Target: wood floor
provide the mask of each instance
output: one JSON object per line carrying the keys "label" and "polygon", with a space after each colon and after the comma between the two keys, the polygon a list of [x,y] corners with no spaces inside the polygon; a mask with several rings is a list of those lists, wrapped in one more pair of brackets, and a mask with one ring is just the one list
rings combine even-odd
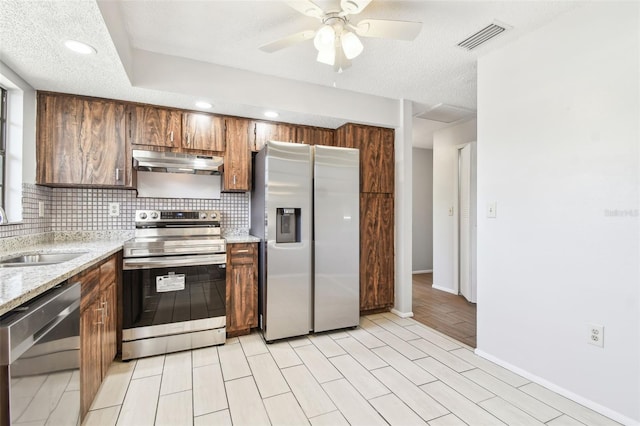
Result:
{"label": "wood floor", "polygon": [[468,302],[463,297],[432,288],[432,273],[413,274],[413,312],[415,320],[441,332],[472,347],[476,348],[476,305]]}

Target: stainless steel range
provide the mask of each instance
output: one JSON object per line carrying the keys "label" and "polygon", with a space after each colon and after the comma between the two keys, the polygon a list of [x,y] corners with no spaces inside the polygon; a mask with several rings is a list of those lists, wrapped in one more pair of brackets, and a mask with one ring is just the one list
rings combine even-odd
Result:
{"label": "stainless steel range", "polygon": [[135,216],[136,229],[134,238],[124,244],[123,277],[123,328],[122,357],[125,360],[225,343],[226,334],[226,241],[221,237],[220,211],[175,211],[137,210]]}

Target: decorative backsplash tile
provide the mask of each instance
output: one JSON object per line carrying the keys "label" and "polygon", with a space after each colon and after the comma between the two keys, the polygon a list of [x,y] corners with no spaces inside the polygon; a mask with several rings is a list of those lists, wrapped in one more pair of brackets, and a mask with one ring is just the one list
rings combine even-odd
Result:
{"label": "decorative backsplash tile", "polygon": [[[0,226],[0,238],[24,236],[42,233],[51,231],[52,221],[52,214],[50,209],[51,201],[52,188],[30,184],[23,184],[22,190],[23,218],[22,222],[18,223],[12,223]],[[43,218],[39,217],[39,202],[44,202],[45,209]]]}
{"label": "decorative backsplash tile", "polygon": [[[143,209],[184,210],[221,210],[223,230],[233,230],[248,231],[250,212],[250,193],[222,193],[220,200],[193,199],[136,198],[136,190],[83,188],[52,188],[29,184],[23,184],[23,219],[21,223],[0,226],[0,238],[11,237],[47,232],[78,231],[133,230],[135,226],[134,219],[135,210]],[[120,214],[116,216],[109,216],[109,203],[119,203]],[[45,214],[43,219],[38,216],[38,204],[41,200],[45,203]]]}

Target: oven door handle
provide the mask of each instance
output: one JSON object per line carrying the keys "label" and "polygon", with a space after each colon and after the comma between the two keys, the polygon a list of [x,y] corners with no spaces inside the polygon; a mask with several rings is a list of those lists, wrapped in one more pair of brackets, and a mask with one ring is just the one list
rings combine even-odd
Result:
{"label": "oven door handle", "polygon": [[215,255],[179,256],[150,257],[144,258],[125,258],[123,261],[123,270],[147,269],[158,268],[167,268],[185,266],[196,266],[216,264],[226,264],[226,254],[217,254]]}

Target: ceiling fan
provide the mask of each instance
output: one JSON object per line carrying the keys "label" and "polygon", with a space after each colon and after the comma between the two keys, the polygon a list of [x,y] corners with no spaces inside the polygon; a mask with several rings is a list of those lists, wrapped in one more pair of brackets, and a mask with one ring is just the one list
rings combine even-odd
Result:
{"label": "ceiling fan", "polygon": [[325,11],[310,0],[291,0],[285,1],[289,6],[303,14],[321,20],[321,26],[317,29],[305,30],[266,44],[260,47],[262,51],[270,53],[280,50],[310,39],[314,39],[314,45],[318,52],[316,61],[333,66],[336,72],[341,72],[351,66],[351,60],[361,54],[364,48],[358,36],[367,37],[386,38],[409,41],[415,39],[422,27],[422,23],[418,22],[366,19],[361,20],[356,23],[351,21],[351,15],[356,15],[363,11],[372,0],[340,0],[340,10],[336,7]]}

